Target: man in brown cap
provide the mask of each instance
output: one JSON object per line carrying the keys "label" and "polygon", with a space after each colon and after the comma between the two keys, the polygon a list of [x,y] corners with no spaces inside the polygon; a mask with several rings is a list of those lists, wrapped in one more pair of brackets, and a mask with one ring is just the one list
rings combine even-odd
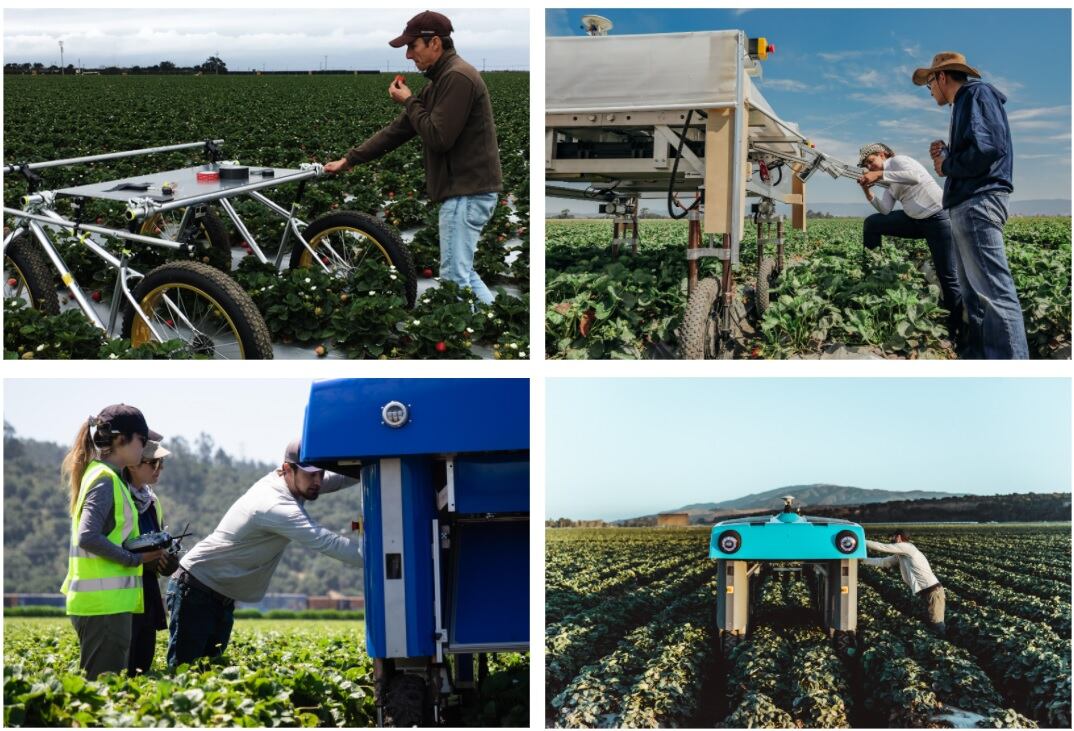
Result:
{"label": "man in brown cap", "polygon": [[1008,198],[1013,189],[1013,147],[1004,105],[1007,98],[992,85],[980,80],[980,73],[958,52],[937,53],[929,67],[916,69],[911,79],[915,85],[926,86],[937,105],[952,105],[949,142],[934,141],[929,148],[936,173],[945,179],[942,207],[949,212],[967,325],[966,347],[959,353],[964,357],[975,358],[1024,359],[1029,357],[1023,315],[1004,249],[1003,228],[1008,216]]}
{"label": "man in brown cap", "polygon": [[422,142],[428,196],[431,203],[441,203],[439,222],[441,263],[440,276],[472,290],[482,302],[491,303],[494,297],[474,269],[473,260],[480,234],[493,213],[503,186],[495,124],[487,88],[479,72],[455,53],[451,21],[440,13],[426,11],[411,18],[401,35],[388,43],[393,47],[407,46],[406,56],[430,81],[415,96],[400,76],[389,87],[388,92],[393,101],[404,106],[398,118],[340,159],[324,165],[325,172],[337,173],[380,157],[418,135]]}

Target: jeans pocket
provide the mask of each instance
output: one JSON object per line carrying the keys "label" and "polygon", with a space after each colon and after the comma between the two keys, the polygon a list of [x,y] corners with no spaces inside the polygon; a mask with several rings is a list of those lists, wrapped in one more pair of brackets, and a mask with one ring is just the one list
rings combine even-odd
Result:
{"label": "jeans pocket", "polygon": [[974,203],[974,206],[979,215],[989,224],[1002,229],[1008,216],[1006,196],[995,194],[981,194]]}
{"label": "jeans pocket", "polygon": [[466,201],[465,218],[466,224],[471,227],[477,229],[481,229],[490,219],[498,196],[494,195],[490,195],[468,196]]}

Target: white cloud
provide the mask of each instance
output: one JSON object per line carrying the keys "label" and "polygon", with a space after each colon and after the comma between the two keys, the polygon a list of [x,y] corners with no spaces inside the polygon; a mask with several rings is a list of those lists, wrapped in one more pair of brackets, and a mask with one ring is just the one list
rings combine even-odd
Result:
{"label": "white cloud", "polygon": [[1012,120],[1008,117],[1009,123],[1012,130],[1045,130],[1054,128],[1061,125],[1060,121],[1042,120],[1018,120],[1020,119]]}
{"label": "white cloud", "polygon": [[795,80],[789,79],[764,79],[761,83],[762,89],[774,89],[793,92],[809,92],[816,91],[819,87]]}
{"label": "white cloud", "polygon": [[982,69],[984,80],[994,86],[1005,95],[1011,98],[1015,97],[1025,86],[1021,83],[1009,78],[991,74]]}
{"label": "white cloud", "polygon": [[869,104],[899,109],[911,109],[935,112],[942,112],[942,109],[926,96],[904,92],[880,92],[876,93],[851,93],[850,98]]}
{"label": "white cloud", "polygon": [[1020,121],[1064,114],[1069,114],[1071,108],[1068,104],[1063,106],[1041,107],[1018,109],[1007,113],[1008,121]]}
{"label": "white cloud", "polygon": [[885,79],[877,70],[873,69],[856,76],[856,80],[861,86],[870,87],[880,87]]}
{"label": "white cloud", "polygon": [[847,50],[849,51],[833,52],[824,52],[816,54],[822,59],[829,62],[835,62],[863,56],[866,52],[858,50]]}
{"label": "white cloud", "polygon": [[[218,52],[230,68],[317,69],[327,54],[330,68],[412,68],[402,50],[390,48],[386,42],[400,33],[407,20],[422,9],[274,9],[269,12],[252,12],[247,9],[164,10],[162,9],[80,9],[4,10],[4,62],[59,63],[58,41],[64,41],[64,63],[80,61],[89,68],[109,64],[144,65],[167,59],[182,65],[201,62]],[[455,28],[454,36],[461,55],[479,66],[485,57],[490,67],[528,67],[529,17],[527,10],[470,9],[447,11]]]}

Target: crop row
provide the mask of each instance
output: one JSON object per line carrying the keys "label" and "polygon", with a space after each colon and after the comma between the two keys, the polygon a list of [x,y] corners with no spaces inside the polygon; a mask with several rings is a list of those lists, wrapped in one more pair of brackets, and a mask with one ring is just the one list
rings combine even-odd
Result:
{"label": "crop row", "polygon": [[[903,658],[911,659],[928,674],[923,680],[896,687],[888,697],[887,712],[888,724],[896,720],[914,725],[925,716],[932,716],[941,706],[932,702],[930,692],[944,706],[951,706],[990,718],[1009,718],[1019,715],[1012,709],[1004,708],[1004,701],[987,675],[966,650],[937,637],[916,622],[907,622],[905,616],[888,604],[869,586],[859,585],[859,628],[865,648],[863,664],[874,668],[864,672],[870,680],[870,692],[883,693],[882,689],[872,690],[877,673],[875,662]],[[921,671],[904,662],[902,672],[907,679],[921,676]],[[1037,724],[1023,716],[1016,725],[1031,728]]]}
{"label": "crop row", "polygon": [[[816,353],[831,343],[862,347],[887,357],[953,357],[944,328],[945,311],[940,307],[929,252],[923,242],[898,240],[870,253],[862,250],[860,221],[850,220],[812,222],[807,236],[795,230],[788,235],[788,265],[772,293],[772,304],[757,325],[757,335],[743,343],[751,356],[780,357]],[[614,261],[609,253],[610,223],[603,221],[549,221],[546,226],[546,354],[554,358],[618,358],[663,357],[676,353],[679,326],[686,301],[685,223],[643,220],[642,243],[637,255],[624,254]],[[1070,342],[1071,250],[1068,218],[1012,223],[1008,254],[1021,300],[1031,351],[1035,357],[1050,357]],[[748,226],[741,245],[741,264],[736,268],[737,298],[749,305],[756,268],[755,234]],[[705,261],[700,276],[711,276],[715,270],[711,261]]]}
{"label": "crop row", "polygon": [[624,596],[615,598],[591,608],[566,616],[562,621],[546,625],[545,637],[547,688],[550,693],[558,693],[575,675],[586,664],[610,651],[621,637],[632,629],[647,622],[654,614],[686,594],[693,591],[713,574],[715,565],[699,561],[680,574],[656,581]]}
{"label": "crop row", "polygon": [[[694,626],[703,627],[711,606],[711,599],[714,588],[710,581],[656,613],[646,624],[631,631],[619,641],[615,649],[594,663],[585,666],[571,682],[550,701],[555,726],[574,728],[620,725],[626,700],[654,665],[658,665],[668,648],[674,648],[680,659],[691,659],[694,655],[683,655],[681,648],[683,643],[695,639]],[[701,654],[708,653],[706,647]]]}
{"label": "crop row", "polygon": [[[998,609],[962,599],[955,592],[947,591],[946,623],[949,640],[969,650],[998,685],[1004,689],[1005,697],[1019,710],[1040,722],[1050,725],[1069,726],[1071,696],[1070,673],[1070,640],[1058,638],[1047,626],[1016,617]],[[895,578],[865,567],[862,572],[863,579],[886,600],[906,615],[914,615],[915,608],[904,586]]]}

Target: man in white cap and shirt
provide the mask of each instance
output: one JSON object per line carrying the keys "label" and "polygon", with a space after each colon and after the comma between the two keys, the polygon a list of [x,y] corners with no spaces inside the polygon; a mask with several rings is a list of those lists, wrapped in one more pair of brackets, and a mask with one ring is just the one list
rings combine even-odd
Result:
{"label": "man in white cap and shirt", "polygon": [[[943,192],[924,166],[910,156],[897,154],[887,145],[879,142],[863,146],[859,153],[859,166],[868,170],[858,179],[867,199],[878,212],[866,218],[863,225],[863,242],[866,248],[879,248],[882,235],[911,239],[925,239],[931,252],[933,264],[941,289],[943,306],[949,311],[948,330],[952,343],[957,343],[962,319],[962,301],[949,216],[942,203]],[[873,187],[882,182],[886,187],[882,195],[874,194]],[[897,202],[902,204],[902,210],[892,210]]]}
{"label": "man in white cap and shirt", "polygon": [[910,534],[905,530],[899,529],[893,532],[891,543],[887,544],[866,540],[866,549],[891,555],[885,558],[869,558],[862,560],[865,565],[877,567],[899,567],[902,579],[909,586],[914,597],[925,604],[927,617],[933,631],[942,638],[945,634],[944,612],[945,608],[945,592],[939,581],[933,572],[926,557],[910,541]]}
{"label": "man in white cap and shirt", "polygon": [[231,634],[235,601],[258,602],[265,596],[269,583],[286,547],[293,542],[337,559],[350,566],[360,566],[362,562],[360,543],[333,532],[315,522],[306,512],[305,503],[317,499],[320,493],[332,492],[357,483],[354,479],[300,463],[300,443],[297,439],[287,446],[282,465],[262,478],[231,506],[213,533],[198,543],[180,562],[180,568],[169,584],[167,601],[171,619],[167,661],[169,667],[191,662],[199,657],[220,655],[226,648]]}

